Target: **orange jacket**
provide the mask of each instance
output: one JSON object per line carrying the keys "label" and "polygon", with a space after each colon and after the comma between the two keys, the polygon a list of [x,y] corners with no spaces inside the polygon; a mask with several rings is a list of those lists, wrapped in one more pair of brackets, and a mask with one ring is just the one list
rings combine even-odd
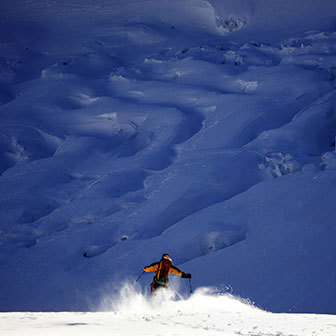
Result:
{"label": "orange jacket", "polygon": [[[152,264],[143,268],[143,271],[146,272],[151,272],[155,271],[155,273],[154,277],[156,277],[160,270],[159,269],[160,261]],[[173,265],[172,264],[169,270],[169,273],[171,273],[175,274],[179,276],[182,276],[182,271],[181,271],[176,267]]]}

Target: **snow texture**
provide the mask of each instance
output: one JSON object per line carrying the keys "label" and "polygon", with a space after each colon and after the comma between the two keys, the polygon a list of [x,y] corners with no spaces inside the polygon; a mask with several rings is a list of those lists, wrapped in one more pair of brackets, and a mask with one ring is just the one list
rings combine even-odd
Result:
{"label": "snow texture", "polygon": [[[192,335],[240,334],[253,336],[326,335],[336,334],[334,317],[307,315],[272,315],[241,304],[234,297],[248,299],[262,309],[274,312],[336,314],[336,216],[335,211],[336,187],[336,41],[335,22],[336,4],[334,0],[241,0],[83,1],[71,0],[47,1],[1,0],[0,8],[0,311],[83,311],[100,309],[106,295],[116,297],[125,280],[136,279],[144,266],[158,260],[163,252],[169,253],[175,265],[192,275],[192,286],[219,288],[230,294],[214,298],[201,293],[188,299],[189,283],[174,276],[171,284],[180,283],[179,292],[184,298],[175,305],[169,301],[167,318],[150,310],[145,312],[90,314],[3,314],[8,334],[15,334],[12,324],[29,326],[29,332],[37,336],[35,327],[51,323],[57,331],[91,329],[98,318],[103,333],[117,322],[127,335],[137,327],[140,334],[166,323],[177,336],[187,329]],[[152,276],[145,274],[138,283],[143,288],[147,288]],[[245,325],[238,329],[239,318],[246,313]],[[267,329],[268,319],[273,320],[278,329]],[[189,316],[188,308],[197,307]]]}
{"label": "snow texture", "polygon": [[210,288],[200,288],[188,299],[177,297],[173,291],[164,291],[149,299],[138,290],[127,284],[120,292],[120,298],[114,297],[112,302],[106,297],[104,302],[106,311],[100,312],[74,312],[4,313],[0,315],[3,336],[24,335],[77,335],[84,336],[93,334],[106,335],[132,335],[136,334],[141,336],[150,335],[175,335],[179,336],[192,335],[198,336],[213,335],[220,335],[235,336],[239,335],[258,336],[284,336],[295,335],[308,336],[313,335],[334,336],[336,328],[336,317],[332,315],[302,314],[277,314],[265,312],[227,294],[214,293]]}

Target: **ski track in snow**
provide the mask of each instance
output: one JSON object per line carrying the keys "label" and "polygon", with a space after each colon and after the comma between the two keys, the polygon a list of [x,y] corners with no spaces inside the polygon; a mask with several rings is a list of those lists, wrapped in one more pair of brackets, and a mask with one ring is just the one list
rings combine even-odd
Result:
{"label": "ski track in snow", "polygon": [[[4,309],[51,309],[38,298],[30,306],[29,299],[39,291],[35,277],[43,279],[39,266],[46,273],[50,272],[49,257],[62,269],[59,277],[52,275],[53,297],[57,299],[57,283],[64,275],[68,284],[92,273],[93,288],[91,300],[99,292],[101,283],[109,282],[119,271],[133,275],[155,254],[159,256],[163,249],[171,251],[177,264],[186,264],[197,272],[197,264],[204,262],[204,270],[211,255],[214,259],[230,247],[241,248],[240,256],[246,256],[245,246],[260,232],[273,236],[251,216],[271,183],[296,195],[290,179],[297,173],[304,182],[296,184],[299,194],[305,187],[305,178],[314,180],[328,173],[332,182],[335,178],[336,97],[335,86],[336,32],[315,29],[275,42],[248,40],[243,43],[230,41],[230,33],[243,31],[249,26],[248,19],[236,17],[220,18],[216,2],[188,1],[180,8],[183,14],[174,16],[174,7],[164,2],[168,14],[160,10],[160,21],[147,14],[159,9],[151,1],[143,9],[115,3],[105,10],[101,3],[91,7],[92,13],[103,19],[101,24],[91,22],[86,7],[71,2],[59,13],[53,4],[36,1],[23,21],[20,8],[7,9],[1,25],[8,30],[18,21],[21,28],[2,39],[3,54],[0,59],[0,104],[1,120],[0,157],[1,227],[0,256],[2,269],[7,269],[1,284],[6,290]],[[54,21],[49,25],[34,16],[40,12],[56,13],[65,21],[60,35],[53,35]],[[68,29],[67,10],[79,20],[88,24],[87,35]],[[88,305],[72,294],[54,309],[79,309]],[[222,267],[232,271],[243,296],[251,295],[238,279],[241,271],[228,264]],[[10,286],[16,267],[22,267],[19,257],[27,263],[18,277],[18,286]],[[26,19],[37,26],[27,33],[22,32]],[[40,25],[51,30],[37,38],[35,30]],[[25,299],[24,288],[28,278],[33,292]],[[130,17],[124,22],[117,14],[130,9]],[[311,197],[314,201],[327,182],[322,182]],[[110,26],[104,21],[110,14],[117,20]],[[273,305],[262,295],[259,299],[269,307]],[[331,223],[330,210],[326,204],[325,215]],[[227,280],[215,279],[218,284],[230,282],[231,273]],[[287,235],[287,224],[277,223]],[[89,285],[82,284],[78,292],[85,292]],[[298,221],[289,215],[283,222]],[[298,211],[310,205],[298,203]],[[184,11],[188,12],[189,21],[184,22]],[[48,34],[54,38],[54,43],[48,42]],[[332,199],[334,192],[329,190],[327,194]]]}

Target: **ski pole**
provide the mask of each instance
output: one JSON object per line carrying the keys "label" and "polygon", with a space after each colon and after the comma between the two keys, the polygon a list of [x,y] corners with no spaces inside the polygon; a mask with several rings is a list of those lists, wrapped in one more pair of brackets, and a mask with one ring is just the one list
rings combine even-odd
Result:
{"label": "ski pole", "polygon": [[138,277],[135,281],[136,283],[138,281],[145,272],[144,270]]}
{"label": "ski pole", "polygon": [[191,295],[193,292],[192,288],[191,279],[189,278],[190,291]]}

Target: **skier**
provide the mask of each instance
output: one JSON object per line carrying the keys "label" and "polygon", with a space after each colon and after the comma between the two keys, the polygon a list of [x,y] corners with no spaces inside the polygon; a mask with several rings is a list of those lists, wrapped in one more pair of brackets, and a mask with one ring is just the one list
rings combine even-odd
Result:
{"label": "skier", "polygon": [[169,279],[168,280],[169,273],[172,273],[181,276],[182,278],[186,278],[191,279],[191,273],[185,273],[181,271],[176,267],[172,264],[172,260],[167,253],[162,255],[161,260],[143,268],[143,272],[151,272],[155,271],[151,286],[151,292],[153,293],[156,289],[161,288],[167,288]]}

